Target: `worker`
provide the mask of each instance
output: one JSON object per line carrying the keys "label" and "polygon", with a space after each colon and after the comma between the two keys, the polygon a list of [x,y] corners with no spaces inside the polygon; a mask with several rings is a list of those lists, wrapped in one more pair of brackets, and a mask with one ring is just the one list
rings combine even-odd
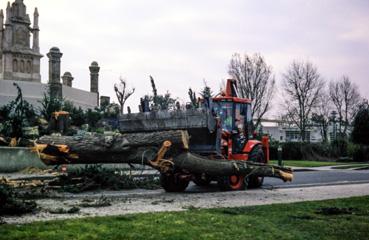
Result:
{"label": "worker", "polygon": [[236,152],[241,153],[245,144],[246,140],[246,138],[244,130],[244,126],[240,121],[236,121],[237,132],[236,141]]}

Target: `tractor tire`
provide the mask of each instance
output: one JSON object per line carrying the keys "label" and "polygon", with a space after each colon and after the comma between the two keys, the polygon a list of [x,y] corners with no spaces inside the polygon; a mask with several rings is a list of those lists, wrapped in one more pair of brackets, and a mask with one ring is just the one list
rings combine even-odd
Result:
{"label": "tractor tire", "polygon": [[[248,161],[260,163],[266,163],[266,162],[263,150],[261,145],[257,145],[259,146],[254,147],[250,153],[249,155],[249,159]],[[264,177],[262,177],[255,175],[257,176],[251,176],[247,178],[248,186],[249,190],[250,189],[260,188],[263,185]]]}
{"label": "tractor tire", "polygon": [[195,175],[193,181],[197,186],[208,186],[212,180],[211,177],[205,174],[197,174],[199,175]]}
{"label": "tractor tire", "polygon": [[246,186],[245,181],[245,177],[243,176],[238,176],[234,175],[232,176],[223,176],[218,178],[218,186],[221,190],[226,191],[236,191],[245,190]]}
{"label": "tractor tire", "polygon": [[161,187],[162,186],[166,192],[182,192],[186,189],[189,184],[189,181],[182,180],[177,177],[176,175],[172,174],[163,174],[163,172],[160,176]]}

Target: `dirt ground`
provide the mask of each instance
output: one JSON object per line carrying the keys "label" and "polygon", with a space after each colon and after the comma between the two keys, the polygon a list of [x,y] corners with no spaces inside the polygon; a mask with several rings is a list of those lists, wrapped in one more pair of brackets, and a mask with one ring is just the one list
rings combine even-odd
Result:
{"label": "dirt ground", "polygon": [[[331,199],[348,197],[369,195],[369,184],[357,184],[353,185],[339,185],[298,188],[276,189],[263,189],[233,192],[206,192],[166,193],[162,190],[138,190],[111,192],[106,191],[80,194],[67,194],[62,197],[36,200],[40,208],[39,213],[26,215],[15,217],[4,217],[3,219],[10,224],[22,224],[37,221],[45,221],[58,219],[120,215],[134,213],[172,211],[182,211],[193,208],[213,208],[226,207],[247,206],[269,204]],[[111,206],[97,207],[85,207],[84,204],[92,204],[99,200],[103,195],[108,201]],[[58,209],[70,209],[73,207],[80,207],[80,212],[72,214],[55,214],[49,213]]]}

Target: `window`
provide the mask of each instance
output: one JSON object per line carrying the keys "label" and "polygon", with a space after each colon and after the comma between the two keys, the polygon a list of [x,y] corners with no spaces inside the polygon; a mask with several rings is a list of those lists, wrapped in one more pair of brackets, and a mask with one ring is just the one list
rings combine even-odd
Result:
{"label": "window", "polygon": [[222,128],[225,130],[232,131],[233,125],[233,113],[232,115],[233,109],[233,103],[229,102],[222,102],[214,104],[214,109],[217,114],[220,118],[222,123]]}
{"label": "window", "polygon": [[24,73],[25,69],[25,62],[22,60],[21,59],[20,66],[20,72]]}
{"label": "window", "polygon": [[[285,140],[288,142],[297,142],[302,140],[301,136],[300,131],[294,130],[290,130],[286,132]],[[310,137],[310,131],[306,131],[305,134],[305,141],[310,142],[311,138]]]}
{"label": "window", "polygon": [[235,117],[235,127],[238,129],[244,129],[245,120],[246,116],[247,110],[244,105],[238,103],[236,104]]}
{"label": "window", "polygon": [[18,72],[18,61],[19,60],[15,59],[13,61],[13,72]]}
{"label": "window", "polygon": [[32,64],[30,60],[28,60],[26,66],[26,71],[27,73],[31,73],[32,71]]}

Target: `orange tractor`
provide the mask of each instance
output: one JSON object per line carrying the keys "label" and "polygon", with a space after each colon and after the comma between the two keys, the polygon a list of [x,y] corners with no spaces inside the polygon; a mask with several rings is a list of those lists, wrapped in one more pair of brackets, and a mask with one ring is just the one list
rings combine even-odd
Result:
{"label": "orange tractor", "polygon": [[[256,188],[263,185],[264,176],[278,177],[290,181],[292,177],[292,171],[288,169],[278,169],[283,173],[288,173],[288,177],[274,174],[276,166],[268,165],[269,157],[269,140],[267,136],[263,136],[261,141],[255,139],[255,135],[252,130],[251,103],[250,99],[239,98],[237,94],[237,86],[235,80],[228,80],[225,91],[217,97],[210,99],[203,99],[201,109],[193,109],[169,111],[151,111],[142,104],[143,113],[122,115],[120,119],[120,130],[127,133],[148,132],[156,132],[172,130],[185,130],[190,136],[189,145],[185,157],[178,156],[172,157],[176,163],[170,171],[161,171],[161,180],[163,188],[167,191],[184,191],[191,180],[201,186],[206,185],[213,181],[217,181],[219,186],[223,190],[242,190],[246,188]],[[233,170],[225,172],[221,170],[225,160],[232,161]],[[239,171],[239,168],[245,168],[247,171]],[[182,165],[191,161],[192,165]],[[217,171],[211,171],[216,165]]]}
{"label": "orange tractor", "polygon": [[[219,97],[214,98],[213,101],[214,111],[220,119],[221,129],[222,129],[221,150],[222,155],[227,159],[232,160],[249,161],[267,164],[269,161],[269,139],[267,136],[263,136],[261,141],[254,139],[255,135],[252,128],[253,122],[251,115],[251,99],[238,98],[236,85],[234,80],[228,80],[227,82],[226,91]],[[233,175],[229,177],[218,178],[218,184],[222,189],[235,190],[245,189],[245,187],[254,188],[260,187],[263,183],[263,176],[251,175],[249,177]]]}

